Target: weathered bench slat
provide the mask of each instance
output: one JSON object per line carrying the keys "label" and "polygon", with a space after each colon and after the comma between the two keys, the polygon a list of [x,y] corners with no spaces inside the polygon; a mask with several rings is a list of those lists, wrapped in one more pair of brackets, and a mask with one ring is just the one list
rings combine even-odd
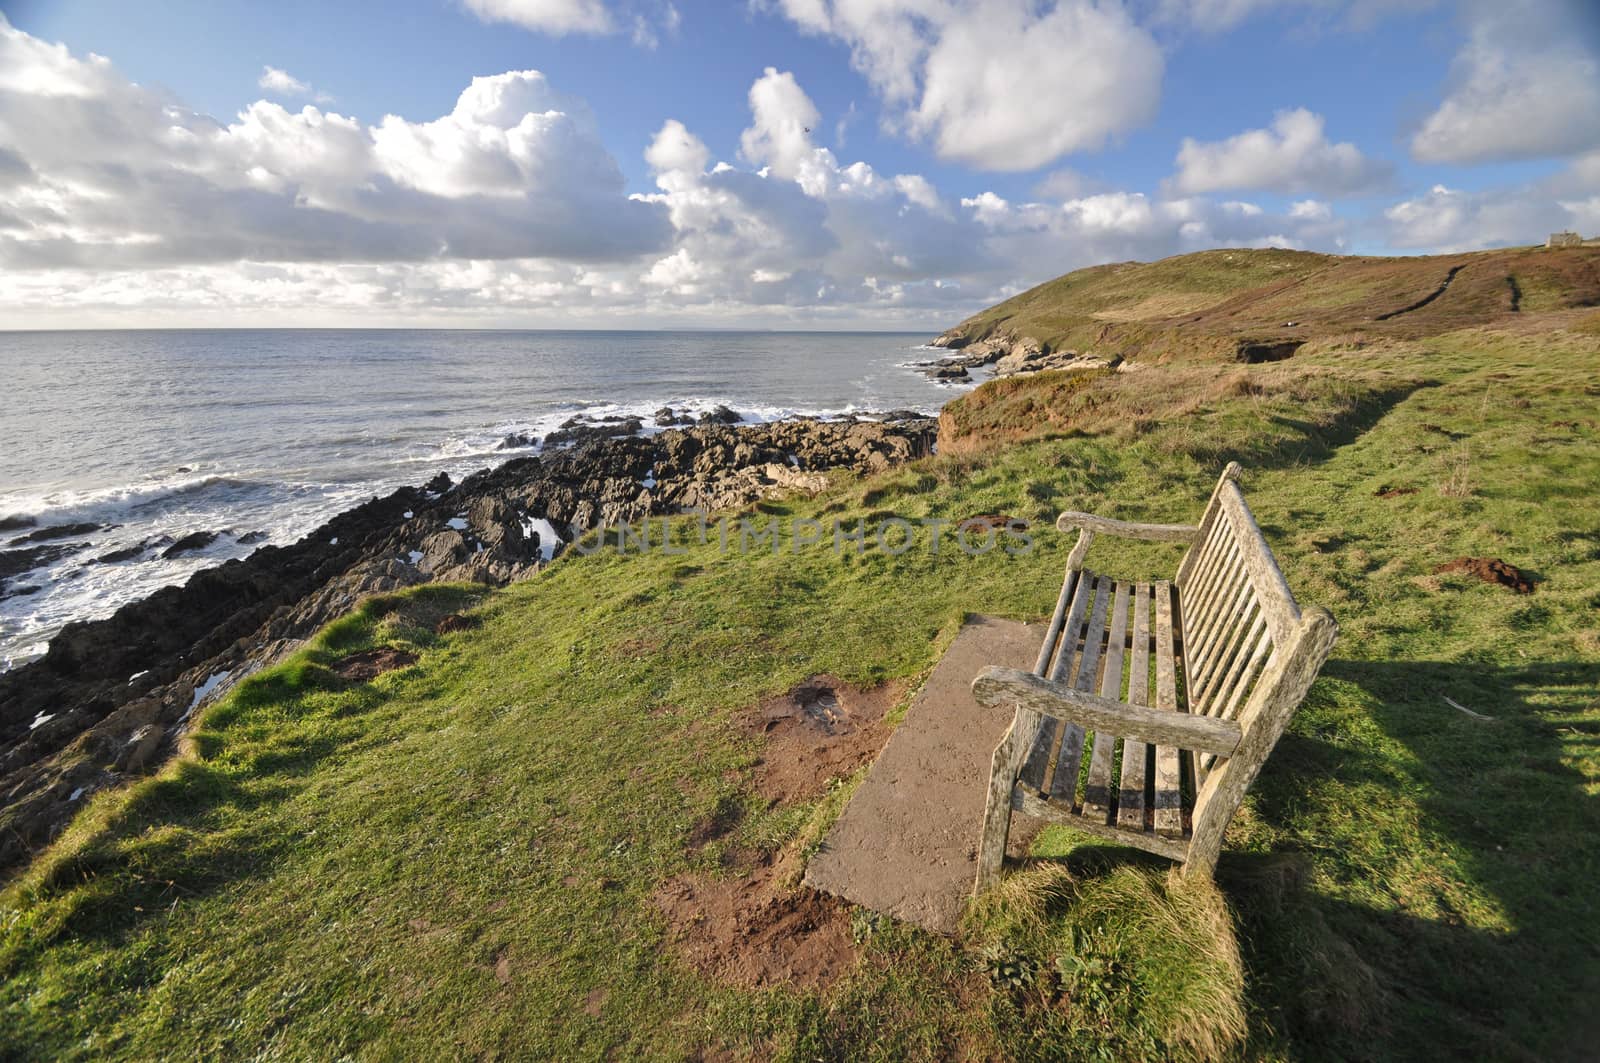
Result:
{"label": "weathered bench slat", "polygon": [[1219,670],[1214,672],[1209,682],[1204,682],[1197,699],[1191,697],[1191,711],[1209,715],[1216,715],[1236,689],[1254,649],[1266,627],[1265,619],[1258,603],[1251,601],[1247,616],[1242,618],[1227,652],[1229,661],[1226,671]]}
{"label": "weathered bench slat", "polygon": [[1274,649],[1264,612],[1257,619],[1258,629],[1253,638],[1253,647],[1244,669],[1223,696],[1219,696],[1218,711],[1212,714],[1227,719],[1235,719],[1240,706],[1251,691],[1253,686],[1270,662],[1269,657]]}
{"label": "weathered bench slat", "polygon": [[[1082,577],[1082,571],[1069,566],[1067,571],[1033,670],[1036,675],[1048,677],[1066,622],[1067,612]],[[1029,731],[1027,748],[1030,752],[1024,767],[1024,778],[1034,765],[1041,778],[1058,723],[1046,717],[1036,715],[1025,720],[1019,716],[1017,724],[1026,724]]]}
{"label": "weathered bench slat", "polygon": [[1041,676],[1048,677],[1050,665],[1065,622],[1065,616],[1081,573],[1075,570],[1069,570],[1066,574],[1034,668],[1034,673]]}
{"label": "weathered bench slat", "polygon": [[1059,515],[1056,524],[1057,529],[1064,532],[1074,529],[1080,529],[1127,538],[1157,541],[1193,542],[1200,530],[1193,525],[1157,524],[1130,522],[1084,513],[1068,511]]}
{"label": "weathered bench slat", "polygon": [[[1083,815],[1109,823],[1112,804],[1111,782],[1117,736],[1097,729],[1093,736],[1093,745],[1083,802]],[[1111,621],[1107,638],[1099,690],[1101,696],[1114,700],[1120,700],[1123,684],[1123,665],[1128,624],[1129,584],[1116,582],[1111,609]]]}
{"label": "weathered bench slat", "polygon": [[1205,552],[1197,562],[1191,579],[1181,592],[1185,608],[1198,613],[1206,600],[1220,581],[1226,569],[1227,556],[1232,546],[1227,521],[1219,512],[1211,530],[1211,537],[1205,548]]}
{"label": "weathered bench slat", "polygon": [[[1054,654],[1054,662],[1044,676],[1058,682],[1073,660],[1075,644],[1092,591],[1095,575],[1086,571],[1076,573],[1071,604],[1060,631]],[[1045,775],[1059,732],[1059,722],[1046,716],[1029,721],[1034,736],[1031,748],[1019,778],[1020,782],[1039,792],[1043,791]]]}
{"label": "weathered bench slat", "polygon": [[[1073,688],[1085,692],[1093,691],[1106,629],[1108,600],[1112,581],[1105,577],[1097,577],[1094,601],[1083,637],[1083,649],[1074,674]],[[1061,746],[1057,758],[1050,791],[1051,799],[1062,802],[1064,806],[1071,807],[1075,802],[1079,772],[1084,745],[1085,729],[1075,724],[1066,724],[1062,730]]]}
{"label": "weathered bench slat", "polygon": [[1063,824],[1096,836],[1139,848],[1178,861],[1184,860],[1187,846],[1182,840],[1170,839],[1148,831],[1132,832],[1066,811],[1054,804],[1040,799],[1019,789],[1013,793],[1011,808],[1039,819]]}
{"label": "weathered bench slat", "polygon": [[[1277,651],[1271,640],[1269,632],[1263,630],[1256,640],[1255,647],[1250,656],[1240,680],[1227,695],[1227,700],[1214,715],[1219,718],[1232,720],[1236,718],[1240,708],[1253,691],[1255,683],[1273,667]],[[1201,772],[1208,772],[1216,761],[1215,755],[1207,754],[1198,759]],[[1203,777],[1198,777],[1196,783],[1203,782]],[[1260,622],[1265,626],[1264,616]]]}
{"label": "weathered bench slat", "polygon": [[[1137,525],[1080,514],[1063,515],[1061,527],[1081,529],[1033,674],[990,666],[974,680],[974,693],[984,705],[1014,705],[1014,722],[992,758],[976,885],[980,891],[999,880],[1012,811],[1068,824],[1074,828],[1184,861],[1185,873],[1211,873],[1225,830],[1287,722],[1327,657],[1338,629],[1326,611],[1297,605],[1236,482],[1240,468],[1232,464],[1223,472],[1198,525]],[[1173,581],[1125,583],[1086,571],[1083,564],[1097,533],[1189,543]],[[1080,811],[1075,810],[1080,769],[1086,778]],[[1192,797],[1192,821],[1184,811]]]}
{"label": "weathered bench slat", "polygon": [[1244,564],[1266,611],[1274,642],[1281,645],[1287,645],[1299,624],[1300,613],[1292,593],[1266,544],[1259,527],[1245,502],[1236,483],[1228,483],[1220,493],[1219,499],[1241,542]]}
{"label": "weathered bench slat", "polygon": [[[1172,604],[1173,596],[1170,583],[1163,581],[1155,583],[1156,645],[1156,677],[1155,708],[1177,712],[1175,641]],[[1158,833],[1171,837],[1181,836],[1182,832],[1181,784],[1178,747],[1161,745],[1157,747],[1154,801],[1154,827]]]}
{"label": "weathered bench slat", "polygon": [[[1136,739],[1127,739],[1124,743],[1118,802],[1118,825],[1126,829],[1140,831],[1145,830],[1147,744]],[[1133,596],[1133,630],[1130,651],[1127,702],[1134,705],[1148,705],[1151,589],[1148,583],[1137,583]]]}
{"label": "weathered bench slat", "polygon": [[[1255,610],[1256,603],[1247,578],[1241,577],[1237,591],[1230,597],[1222,600],[1206,630],[1203,640],[1195,649],[1193,654],[1186,652],[1184,661],[1190,711],[1201,711],[1198,707],[1214,680],[1216,673],[1229,659],[1230,652],[1247,621],[1247,615]],[[1185,613],[1184,621],[1191,618]]]}
{"label": "weathered bench slat", "polygon": [[1186,599],[1181,602],[1185,636],[1184,647],[1186,675],[1190,675],[1204,657],[1209,640],[1225,614],[1224,605],[1248,583],[1248,574],[1240,562],[1238,544],[1231,542],[1214,579],[1193,598]]}

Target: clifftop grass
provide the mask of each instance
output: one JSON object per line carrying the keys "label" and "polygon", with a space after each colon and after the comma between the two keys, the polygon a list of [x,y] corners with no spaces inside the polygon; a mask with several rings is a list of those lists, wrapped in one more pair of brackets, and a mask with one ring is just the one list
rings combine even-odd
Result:
{"label": "clifftop grass", "polygon": [[[121,792],[98,794],[72,830],[0,895],[0,1056],[23,1058],[695,1058],[714,1055],[791,1058],[1581,1058],[1594,1043],[1589,1003],[1600,988],[1600,529],[1600,431],[1591,384],[1600,338],[1474,330],[1362,350],[1328,350],[1277,365],[1216,369],[1215,387],[1154,387],[1162,368],[1105,376],[1083,391],[1044,377],[981,390],[963,407],[968,448],[751,515],[788,522],[1009,513],[1036,522],[1032,556],[880,551],[725,552],[681,533],[679,554],[600,551],[497,593],[442,587],[369,603],[284,666],[252,679],[200,718],[191,755]],[[736,723],[739,710],[821,671],[858,684],[924,674],[969,610],[1036,619],[1051,607],[1069,542],[1048,529],[1062,508],[1161,522],[1193,519],[1226,458],[1246,461],[1245,490],[1298,595],[1333,610],[1343,632],[1331,660],[1232,828],[1214,893],[1186,893],[1160,862],[1053,829],[1035,843],[1038,860],[954,942],[861,917],[856,967],[823,991],[746,990],[707,979],[675,954],[651,893],[680,872],[719,875],[724,851],[803,851],[836,797],[768,808],[750,795],[759,742]],[[363,685],[337,681],[327,666],[342,655],[380,644],[416,650],[419,662]],[[1538,581],[1530,597],[1433,569],[1458,555],[1503,557]],[[1131,574],[1171,571],[1173,549],[1098,540],[1090,563]],[[691,848],[693,825],[732,803],[748,810],[722,846]],[[479,627],[441,637],[430,632],[440,612],[471,607]],[[1027,403],[1052,426],[1035,434],[1018,411]]]}

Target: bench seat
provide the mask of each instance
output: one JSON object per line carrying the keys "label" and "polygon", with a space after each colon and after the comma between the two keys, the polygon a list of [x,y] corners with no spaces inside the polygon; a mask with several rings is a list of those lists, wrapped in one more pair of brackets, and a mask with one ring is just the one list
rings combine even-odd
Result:
{"label": "bench seat", "polygon": [[[1012,812],[1019,812],[1182,861],[1186,870],[1211,873],[1226,826],[1331,649],[1338,628],[1325,610],[1297,605],[1236,483],[1240,469],[1232,463],[1224,472],[1199,525],[1136,524],[1079,513],[1062,514],[1057,527],[1080,533],[1033,672],[989,666],[972,683],[980,704],[1015,706],[1013,723],[995,751],[979,853],[978,890],[998,880]],[[1172,580],[1130,581],[1090,571],[1083,564],[1096,533],[1189,545]]]}

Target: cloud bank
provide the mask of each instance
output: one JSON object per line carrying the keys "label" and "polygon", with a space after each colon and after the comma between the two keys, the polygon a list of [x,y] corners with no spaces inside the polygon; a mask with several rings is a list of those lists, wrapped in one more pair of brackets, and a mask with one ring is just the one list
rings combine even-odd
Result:
{"label": "cloud bank", "polygon": [[[630,191],[585,102],[562,92],[535,69],[473,78],[445,115],[361,121],[324,107],[257,100],[226,121],[194,112],[166,94],[131,83],[107,59],[38,40],[0,20],[0,326],[157,324],[786,325],[936,328],[1055,275],[1087,265],[1229,246],[1450,250],[1529,242],[1556,228],[1600,231],[1600,148],[1576,157],[1551,177],[1511,187],[1471,191],[1446,180],[1427,191],[1399,192],[1391,165],[1329,135],[1321,115],[1300,108],[1220,141],[1183,140],[1170,177],[1150,192],[1118,188],[1062,166],[1032,182],[1030,195],[949,189],[916,172],[884,172],[817,139],[850,117],[823,114],[793,72],[769,66],[749,85],[736,155],[721,159],[685,120],[667,118],[639,150],[648,167],[647,187]],[[845,41],[904,133],[979,169],[1041,168],[1060,152],[1089,150],[1146,121],[1159,90],[1161,56],[1120,4],[996,5],[983,19],[934,0],[784,0],[786,15],[814,33]],[[1026,106],[1002,106],[1018,92],[1005,65],[1038,41],[1087,50],[1071,94],[1033,85]],[[496,10],[580,33],[579,7],[494,0]],[[262,89],[280,98],[316,92],[286,70],[265,68]],[[1383,193],[1395,201],[1354,217],[1340,201]],[[1442,99],[1440,115],[1465,96],[1470,76]],[[614,8],[603,32],[629,31]]]}

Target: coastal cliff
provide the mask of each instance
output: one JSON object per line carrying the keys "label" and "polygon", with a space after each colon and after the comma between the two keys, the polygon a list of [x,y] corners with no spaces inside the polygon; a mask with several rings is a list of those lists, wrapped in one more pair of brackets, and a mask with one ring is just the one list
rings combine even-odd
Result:
{"label": "coastal cliff", "polygon": [[930,341],[930,346],[956,352],[924,367],[939,379],[963,379],[971,368],[988,367],[995,377],[1053,369],[1098,368],[1131,360],[1149,364],[1216,362],[1251,364],[1292,358],[1308,341],[1367,342],[1416,339],[1451,329],[1492,326],[1528,313],[1600,306],[1600,248],[1520,248],[1449,255],[1399,258],[1325,255],[1301,251],[1218,249],[1146,263],[1116,263],[1079,270],[1048,281],[974,315]]}

